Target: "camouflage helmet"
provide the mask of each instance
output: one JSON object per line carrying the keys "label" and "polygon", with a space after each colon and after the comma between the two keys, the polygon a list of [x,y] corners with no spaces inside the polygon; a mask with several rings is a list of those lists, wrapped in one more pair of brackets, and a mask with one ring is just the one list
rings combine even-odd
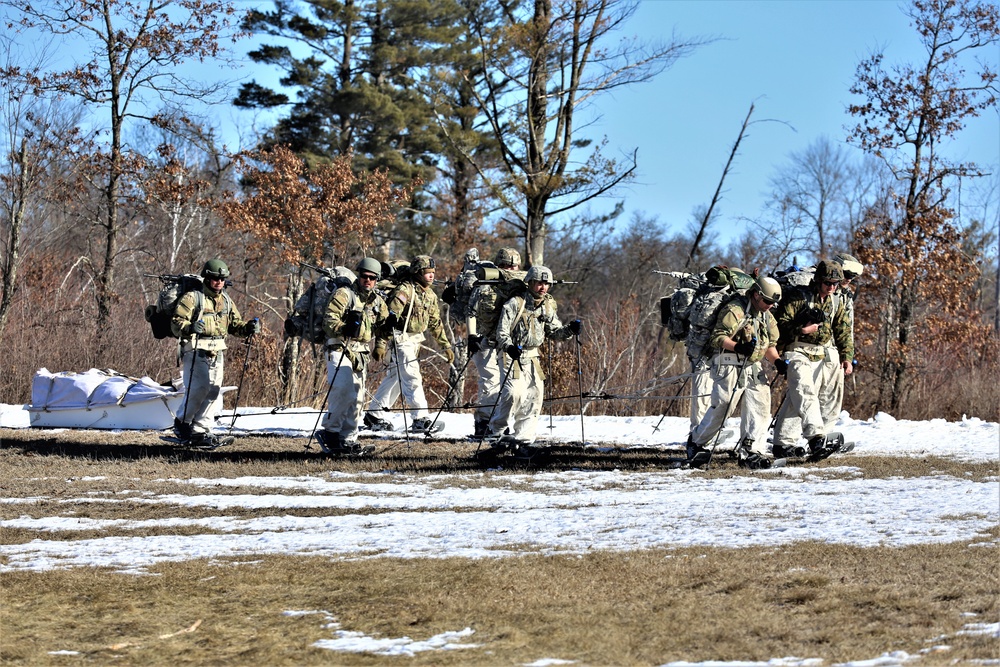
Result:
{"label": "camouflage helmet", "polygon": [[833,281],[840,282],[844,280],[844,271],[840,264],[831,260],[822,260],[816,266],[814,280],[817,284],[826,281]]}
{"label": "camouflage helmet", "polygon": [[863,274],[864,267],[856,257],[846,253],[836,254],[833,259],[843,267],[844,274],[847,279],[855,278]]}
{"label": "camouflage helmet", "polygon": [[521,262],[521,258],[519,253],[515,248],[509,247],[504,247],[497,252],[494,259],[494,264],[501,268],[510,268],[516,266],[520,266]]}
{"label": "camouflage helmet", "polygon": [[410,261],[410,269],[411,273],[416,274],[421,273],[426,270],[435,268],[435,261],[430,255],[417,255]]}
{"label": "camouflage helmet", "polygon": [[539,265],[535,265],[528,270],[524,278],[525,282],[537,281],[552,284],[553,280],[551,271],[547,267]]}
{"label": "camouflage helmet", "polygon": [[776,304],[781,300],[782,292],[780,284],[773,278],[767,276],[757,277],[755,284],[751,288],[751,290],[760,293],[762,299],[765,303],[772,304]]}
{"label": "camouflage helmet", "polygon": [[230,277],[230,272],[227,265],[220,259],[211,259],[205,263],[200,274],[204,278],[219,279],[224,279]]}
{"label": "camouflage helmet", "polygon": [[357,264],[356,273],[359,274],[364,271],[375,274],[376,280],[381,279],[383,264],[378,260],[370,257],[366,257]]}

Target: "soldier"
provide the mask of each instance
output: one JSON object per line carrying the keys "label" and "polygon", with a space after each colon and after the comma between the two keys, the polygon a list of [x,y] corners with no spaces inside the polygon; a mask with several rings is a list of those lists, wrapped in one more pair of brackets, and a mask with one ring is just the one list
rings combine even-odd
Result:
{"label": "soldier", "polygon": [[247,337],[260,331],[259,318],[244,321],[232,300],[225,292],[226,280],[230,274],[228,267],[221,259],[212,259],[205,263],[201,272],[203,283],[201,290],[191,290],[180,297],[171,322],[172,333],[180,339],[181,367],[186,394],[181,413],[174,421],[174,432],[181,441],[197,447],[215,447],[226,443],[212,433],[216,417],[222,405],[222,389],[227,334]]}
{"label": "soldier", "polygon": [[797,444],[799,437],[804,435],[808,442],[810,458],[814,460],[825,458],[834,452],[825,437],[836,421],[842,401],[844,376],[851,374],[854,349],[851,322],[844,298],[837,293],[844,276],[842,266],[830,260],[822,260],[816,267],[814,278],[808,286],[799,288],[786,297],[776,315],[780,332],[779,349],[784,353],[783,364],[777,364],[779,371],[786,370],[789,389],[777,415],[774,431],[773,455],[777,457],[807,455]]}
{"label": "soldier", "polygon": [[[362,451],[357,442],[358,423],[362,410],[369,354],[369,346],[374,334],[385,326],[388,310],[385,302],[374,288],[381,277],[382,265],[378,260],[367,256],[356,267],[357,280],[350,286],[337,289],[331,297],[324,316],[323,326],[326,333],[327,379],[330,386],[327,410],[322,421],[322,429],[315,434],[323,451],[332,454],[356,454]],[[373,355],[378,360],[385,356],[387,341],[383,339]]]}
{"label": "soldier", "polygon": [[494,262],[500,272],[499,283],[476,283],[469,300],[468,335],[468,351],[478,371],[478,389],[474,419],[474,437],[481,438],[488,433],[490,417],[494,412],[494,406],[498,398],[502,374],[502,353],[496,350],[496,328],[506,292],[518,286],[523,287],[525,272],[520,270],[521,256],[515,248],[505,247],[497,251]]}
{"label": "soldier", "polygon": [[424,332],[429,332],[437,341],[450,364],[454,363],[455,355],[447,339],[441,319],[438,298],[432,288],[435,272],[435,261],[428,255],[417,255],[410,263],[407,279],[393,288],[386,299],[389,313],[386,323],[387,334],[376,345],[376,349],[392,336],[392,349],[386,376],[376,390],[363,421],[371,430],[388,430],[393,426],[382,416],[402,394],[411,416],[411,431],[425,433],[431,424],[418,361],[419,345],[425,338]]}
{"label": "soldier", "polygon": [[582,324],[578,319],[563,327],[558,317],[556,300],[547,293],[553,283],[551,270],[543,266],[532,266],[524,277],[527,287],[520,294],[513,296],[504,304],[496,330],[496,349],[504,352],[505,381],[501,387],[499,403],[489,425],[491,438],[499,445],[515,445],[523,454],[528,454],[535,439],[537,424],[543,402],[544,384],[539,349],[546,339],[564,340],[580,333]]}
{"label": "soldier", "polygon": [[834,256],[834,261],[841,265],[844,274],[844,278],[837,293],[843,297],[845,306],[848,312],[850,318],[853,336],[855,290],[850,289],[854,286],[854,281],[863,274],[864,267],[856,257],[846,253],[841,253]]}
{"label": "soldier", "polygon": [[[840,264],[843,269],[844,278],[837,293],[842,300],[850,322],[851,340],[853,349],[854,333],[854,304],[856,292],[852,290],[855,280],[863,274],[864,267],[856,257],[846,253],[841,253],[834,256],[834,261]],[[824,414],[840,415],[843,407],[843,392],[840,392],[838,402],[824,411]],[[842,367],[841,372],[841,384],[844,383],[846,372]],[[852,370],[855,363],[852,359]]]}
{"label": "soldier", "polygon": [[711,452],[708,448],[737,404],[742,397],[741,438],[737,447],[738,466],[751,469],[767,469],[772,464],[766,453],[766,434],[771,412],[770,386],[761,362],[763,358],[775,363],[780,357],[776,348],[779,336],[778,324],[769,310],[781,300],[781,287],[772,277],[759,277],[745,295],[734,296],[720,310],[708,344],[712,352],[709,363],[709,375],[713,383],[709,407],[701,421],[691,434],[688,443],[688,460],[696,467],[706,464],[711,460]]}

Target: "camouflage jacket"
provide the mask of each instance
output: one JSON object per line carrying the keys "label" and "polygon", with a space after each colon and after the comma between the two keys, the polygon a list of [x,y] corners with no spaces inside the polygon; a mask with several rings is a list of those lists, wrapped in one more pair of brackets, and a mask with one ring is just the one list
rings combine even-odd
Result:
{"label": "camouflage jacket", "polygon": [[225,292],[214,294],[206,286],[199,290],[192,290],[181,296],[175,309],[171,324],[173,334],[182,340],[185,345],[189,346],[192,339],[191,325],[198,320],[205,322],[205,331],[197,336],[194,347],[198,349],[218,351],[227,349],[225,338],[228,334],[246,337],[251,333],[251,327],[242,318],[236,306]]}
{"label": "camouflage jacket", "polygon": [[557,315],[557,303],[551,295],[547,294],[537,302],[526,289],[521,293],[509,299],[502,309],[496,331],[496,347],[501,350],[512,344],[519,346],[524,352],[539,348],[547,338],[564,341],[572,336],[569,330],[562,325]]}
{"label": "camouflage jacket", "polygon": [[430,286],[425,287],[414,282],[407,281],[394,288],[388,296],[387,306],[390,313],[394,313],[400,322],[405,322],[405,334],[416,334],[429,332],[443,349],[449,348],[450,344],[446,336],[440,314],[440,307],[437,295]]}
{"label": "camouflage jacket", "polygon": [[368,344],[383,326],[388,315],[388,309],[384,300],[372,289],[364,297],[356,280],[351,287],[339,287],[331,297],[324,314],[323,325],[328,341],[343,341],[344,315],[348,310],[361,311],[360,332],[352,341],[361,344]]}
{"label": "camouflage jacket", "polygon": [[[841,361],[850,361],[854,358],[853,319],[846,305],[844,296],[837,291],[825,299],[821,301],[812,287],[804,287],[791,292],[781,303],[776,314],[780,335],[779,350],[786,350],[795,343],[804,343],[808,345],[825,346],[835,345],[839,353]],[[801,334],[802,325],[801,314],[812,308],[817,308],[824,313],[824,320],[814,334]],[[810,358],[820,356],[811,353]]]}
{"label": "camouflage jacket", "polygon": [[737,342],[744,342],[756,339],[756,344],[753,352],[747,360],[747,366],[760,361],[769,347],[777,346],[779,338],[779,326],[770,311],[758,312],[751,306],[749,297],[741,295],[733,298],[723,306],[719,313],[710,338],[710,344],[713,349],[722,350],[722,342],[727,336]]}

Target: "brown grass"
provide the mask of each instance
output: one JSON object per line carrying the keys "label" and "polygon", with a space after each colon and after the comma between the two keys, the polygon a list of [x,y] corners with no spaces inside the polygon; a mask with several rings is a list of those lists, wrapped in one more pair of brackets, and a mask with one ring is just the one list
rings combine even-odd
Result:
{"label": "brown grass", "polygon": [[[4,594],[0,659],[6,664],[61,664],[48,651],[75,650],[90,664],[171,665],[178,663],[259,665],[396,664],[400,659],[325,651],[311,644],[334,636],[321,615],[283,616],[289,610],[328,611],[343,628],[371,636],[423,638],[472,626],[476,633],[465,641],[481,647],[453,652],[432,651],[405,660],[410,665],[521,664],[548,657],[575,660],[587,665],[653,665],[675,660],[764,660],[785,656],[818,657],[830,662],[872,658],[893,650],[916,654],[941,644],[950,646],[937,663],[964,664],[998,657],[995,637],[957,634],[966,623],[996,621],[998,584],[995,550],[954,545],[867,549],[819,544],[802,544],[776,549],[695,549],[488,560],[399,560],[335,561],[305,557],[269,557],[242,564],[196,561],[156,566],[154,576],[135,577],[89,569],[40,573],[8,573],[0,576]],[[201,622],[192,632],[171,635]],[[920,664],[935,664],[932,655]]]}
{"label": "brown grass", "polygon": [[[150,566],[151,576],[130,576],[96,568],[0,574],[0,665],[105,664],[140,665],[212,664],[225,665],[525,664],[545,657],[575,660],[582,665],[656,665],[675,660],[763,660],[791,656],[835,662],[875,658],[891,650],[923,655],[921,665],[966,664],[1000,657],[996,636],[957,634],[965,624],[997,621],[1000,575],[995,548],[963,543],[892,548],[865,548],[817,543],[801,543],[777,548],[699,548],[488,559],[337,560],[300,556],[187,561]],[[192,493],[181,480],[197,477],[320,475],[334,469],[349,472],[400,470],[414,476],[481,470],[468,457],[475,444],[377,441],[383,454],[367,461],[334,461],[303,451],[304,439],[251,437],[211,454],[176,452],[152,434],[0,430],[0,493],[7,498],[45,497],[33,505],[0,504],[0,518],[61,515],[130,519],[211,516],[211,510],[82,501],[56,507],[56,501],[99,493]],[[423,638],[472,626],[476,634],[461,641],[481,645],[471,650],[425,652],[405,658],[330,652],[312,644],[335,636],[324,615],[284,616],[288,610],[322,610],[333,616],[342,628],[371,636]],[[977,481],[996,480],[996,464],[970,464],[947,460],[853,456],[812,466],[819,475],[875,478],[949,475]],[[647,452],[566,454],[546,469],[604,469],[616,455],[618,469],[662,470],[665,456]],[[53,534],[11,529],[0,532],[0,543],[93,537],[85,531]],[[460,478],[463,485],[509,483],[507,471]],[[706,477],[749,475],[723,456]],[[261,492],[241,487],[213,487],[212,493]],[[308,516],[317,510],[272,510]],[[80,655],[50,655],[59,650],[79,651]],[[226,514],[260,514],[250,508]]]}

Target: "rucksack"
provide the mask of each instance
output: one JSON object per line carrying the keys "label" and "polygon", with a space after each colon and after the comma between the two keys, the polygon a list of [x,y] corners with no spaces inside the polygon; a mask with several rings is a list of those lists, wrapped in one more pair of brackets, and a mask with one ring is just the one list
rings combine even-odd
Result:
{"label": "rucksack", "polygon": [[668,328],[671,339],[677,341],[685,341],[689,354],[701,357],[722,306],[735,296],[744,294],[748,288],[755,284],[755,279],[750,275],[738,269],[715,265],[704,273],[688,275],[682,278],[679,287],[672,295],[661,298],[661,324]]}
{"label": "rucksack", "polygon": [[451,316],[460,321],[467,320],[471,313],[469,309],[469,301],[480,275],[494,275],[499,271],[493,262],[483,261],[466,265],[453,282],[446,287],[442,294],[442,300],[449,304]]}
{"label": "rucksack", "polygon": [[803,268],[793,264],[788,269],[776,273],[775,278],[782,288],[783,294],[788,288],[808,286],[813,280],[815,273],[815,267],[813,266]]}
{"label": "rucksack", "polygon": [[521,270],[499,269],[489,262],[484,262],[477,267],[476,276],[476,284],[480,286],[481,294],[478,302],[479,306],[475,314],[477,318],[477,335],[485,339],[492,337],[499,322],[501,311],[508,300],[514,296],[525,292],[528,288],[523,279],[527,272]]}
{"label": "rucksack", "polygon": [[150,324],[154,338],[159,339],[174,337],[171,326],[171,322],[178,303],[182,295],[194,290],[199,296],[197,311],[201,311],[203,280],[201,276],[196,274],[178,274],[176,275],[162,275],[156,276],[162,281],[163,285],[158,295],[156,303],[147,306],[144,313],[145,319]]}
{"label": "rucksack", "polygon": [[323,344],[326,340],[326,334],[323,327],[323,321],[328,304],[336,290],[342,287],[350,287],[356,280],[355,273],[343,266],[337,266],[332,269],[319,269],[321,275],[312,283],[296,302],[292,313],[286,320],[285,329],[289,336],[299,336],[314,344]]}

